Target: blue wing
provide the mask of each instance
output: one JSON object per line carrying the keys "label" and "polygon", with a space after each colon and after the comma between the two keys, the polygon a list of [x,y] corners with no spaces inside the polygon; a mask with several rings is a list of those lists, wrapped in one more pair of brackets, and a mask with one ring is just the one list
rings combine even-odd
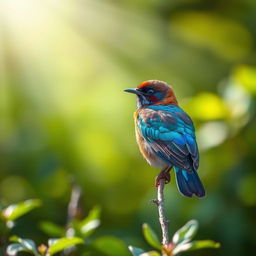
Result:
{"label": "blue wing", "polygon": [[180,168],[189,172],[197,170],[199,165],[199,154],[195,136],[193,123],[189,116],[180,108],[178,106],[170,105],[157,105],[153,106],[150,106],[141,110],[139,114],[137,124],[141,134],[149,143],[156,154],[171,165]]}

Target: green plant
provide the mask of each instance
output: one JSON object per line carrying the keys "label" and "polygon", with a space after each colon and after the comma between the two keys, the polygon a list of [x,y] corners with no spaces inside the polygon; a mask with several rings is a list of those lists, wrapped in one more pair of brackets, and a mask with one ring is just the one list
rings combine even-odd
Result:
{"label": "green plant", "polygon": [[[100,224],[100,207],[96,206],[90,210],[87,216],[81,219],[76,216],[76,212],[79,205],[74,203],[75,207],[72,209],[73,215],[68,213],[68,218],[69,220],[65,228],[50,221],[40,221],[39,228],[50,237],[46,244],[42,244],[38,246],[36,244],[32,239],[17,237],[19,236],[10,236],[10,231],[15,225],[15,221],[22,216],[36,208],[42,205],[41,201],[36,198],[15,204],[10,205],[4,208],[0,211],[1,231],[0,237],[2,250],[4,255],[14,256],[19,254],[19,252],[25,252],[37,256],[51,256],[63,251],[65,255],[87,255],[112,256],[128,255],[128,251],[124,243],[120,239],[110,236],[104,236],[93,239],[89,238]],[[83,246],[76,247],[81,244]]]}
{"label": "green plant", "polygon": [[[41,221],[39,225],[40,229],[49,236],[48,242],[37,246],[32,239],[17,237],[19,236],[10,236],[10,231],[16,224],[16,220],[36,208],[40,207],[43,203],[38,199],[32,199],[5,207],[0,210],[0,217],[1,231],[0,235],[2,251],[4,255],[14,256],[21,252],[25,252],[37,256],[51,256],[64,251],[64,255],[103,256],[128,256],[129,254],[126,246],[120,239],[110,236],[104,236],[93,239],[90,237],[100,224],[100,216],[101,210],[99,206],[96,206],[91,209],[86,217],[82,218],[78,217],[79,205],[79,200],[74,202],[71,195],[71,200],[72,210],[69,206],[68,217],[68,222],[65,227],[60,226],[53,222],[49,221]],[[140,248],[129,246],[130,252],[135,256],[174,256],[186,251],[202,249],[203,248],[217,248],[221,245],[211,240],[191,240],[195,237],[198,227],[198,222],[195,220],[191,220],[176,232],[172,237],[172,241],[167,244],[163,244],[153,230],[148,224],[144,223],[142,227],[143,234],[146,241],[156,250],[148,251],[148,252]],[[73,198],[80,198],[75,196]]]}
{"label": "green plant", "polygon": [[0,238],[1,244],[5,251],[6,243],[7,243],[10,232],[11,229],[15,226],[16,222],[17,219],[33,210],[34,209],[41,206],[41,201],[37,199],[30,199],[16,204],[12,204],[6,207],[3,207],[0,212],[0,228],[1,226],[0,233]]}
{"label": "green plant", "polygon": [[58,239],[49,239],[48,242],[48,246],[44,245],[40,245],[39,247],[36,247],[35,243],[33,240],[29,239],[25,239],[14,236],[10,238],[10,241],[15,242],[10,244],[7,248],[7,255],[12,256],[14,256],[18,254],[18,252],[24,251],[32,254],[36,256],[51,256],[72,246],[73,246],[84,243],[83,239],[76,237],[65,237]]}
{"label": "green plant", "polygon": [[161,244],[156,234],[153,230],[149,225],[145,223],[142,228],[144,237],[150,246],[151,246],[158,251],[150,251],[146,252],[145,250],[131,246],[129,246],[129,249],[134,256],[157,256],[164,255],[169,256],[178,255],[181,253],[186,251],[197,250],[205,248],[219,248],[220,244],[215,242],[211,240],[192,240],[196,234],[198,227],[198,222],[195,220],[191,220],[188,222],[173,235],[172,240],[167,246]]}

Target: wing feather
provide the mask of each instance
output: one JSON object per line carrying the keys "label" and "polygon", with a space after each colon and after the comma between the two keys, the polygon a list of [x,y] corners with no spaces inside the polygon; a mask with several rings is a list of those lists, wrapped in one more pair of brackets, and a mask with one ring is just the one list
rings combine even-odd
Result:
{"label": "wing feather", "polygon": [[139,114],[137,122],[140,133],[146,139],[153,150],[158,156],[171,165],[181,168],[184,170],[189,171],[197,170],[199,163],[199,156],[198,149],[194,132],[194,128],[192,120],[190,118],[183,110],[176,106],[169,107],[167,106],[155,106],[155,108],[150,107],[142,109]]}

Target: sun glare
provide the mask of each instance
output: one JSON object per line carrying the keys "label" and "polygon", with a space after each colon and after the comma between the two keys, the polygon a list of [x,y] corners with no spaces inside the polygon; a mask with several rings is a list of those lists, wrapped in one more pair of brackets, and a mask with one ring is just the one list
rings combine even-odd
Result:
{"label": "sun glare", "polygon": [[42,5],[40,2],[41,1],[25,0],[1,0],[0,5],[0,7],[2,14],[1,16],[6,18],[7,20],[8,18],[8,22],[14,23],[25,22],[30,22],[38,16],[38,11],[43,9],[42,8],[41,9]]}

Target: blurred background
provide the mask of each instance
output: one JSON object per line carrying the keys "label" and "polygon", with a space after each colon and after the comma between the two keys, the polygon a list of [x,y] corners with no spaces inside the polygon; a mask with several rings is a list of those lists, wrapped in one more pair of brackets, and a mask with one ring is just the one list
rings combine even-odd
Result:
{"label": "blurred background", "polygon": [[[181,106],[190,114],[195,123],[201,155],[199,173],[207,191],[207,197],[201,200],[182,197],[177,190],[174,180],[166,186],[166,212],[170,222],[170,232],[172,233],[190,219],[197,219],[200,224],[198,238],[210,238],[223,244],[219,250],[208,251],[208,255],[247,255],[256,245],[256,163],[256,121],[255,117],[256,75],[256,1],[251,0],[78,0],[0,0],[0,199],[3,206],[30,198],[41,198],[43,206],[18,222],[12,231],[16,234],[33,239],[40,243],[48,237],[37,224],[42,220],[49,220],[64,226],[67,219],[67,206],[70,199],[71,184],[75,183],[82,187],[83,194],[82,201],[83,212],[85,216],[93,206],[98,205],[102,208],[102,223],[93,236],[109,235],[121,238],[125,244],[147,248],[141,234],[141,224],[146,221],[160,234],[156,208],[149,200],[155,198],[154,178],[159,171],[146,164],[139,152],[135,140],[133,121],[133,112],[136,108],[135,97],[124,93],[122,89],[134,87],[142,81],[152,79],[164,80],[174,87]],[[205,255],[203,250],[190,255]]]}

